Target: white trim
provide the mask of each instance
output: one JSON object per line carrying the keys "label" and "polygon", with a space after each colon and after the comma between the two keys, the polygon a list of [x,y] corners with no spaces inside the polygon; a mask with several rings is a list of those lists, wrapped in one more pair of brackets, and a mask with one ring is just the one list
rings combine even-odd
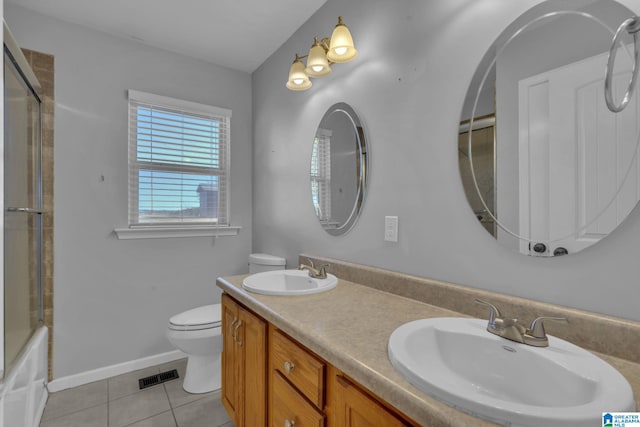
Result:
{"label": "white trim", "polygon": [[[129,134],[128,141],[129,149],[128,160],[129,180],[128,203],[130,229],[143,224],[159,227],[170,226],[172,221],[176,227],[195,224],[211,226],[217,218],[216,226],[229,226],[230,200],[229,194],[230,186],[230,125],[231,110],[137,91],[129,89]],[[207,218],[193,219],[184,224],[179,222],[181,214],[177,212],[154,212],[154,203],[158,197],[162,198],[162,192],[168,190],[165,185],[178,185],[184,189],[184,185],[191,187],[197,183],[187,176],[194,174],[201,175],[202,180],[211,184],[215,178],[218,189],[218,203],[215,211],[206,212]],[[142,170],[172,174],[171,178],[167,177],[167,182],[149,177],[144,178],[139,174]],[[167,199],[163,202],[175,201],[181,209],[187,208],[177,193],[166,193]],[[144,204],[145,209],[151,208],[152,218],[145,219],[146,214],[140,211],[141,197],[151,202],[151,207]],[[159,118],[154,118],[154,111],[177,116],[170,122],[165,123]],[[182,118],[200,118],[207,122],[200,125],[183,123]],[[162,133],[155,135],[156,124],[162,130],[173,133],[174,137],[164,141]],[[158,182],[158,194],[152,185],[149,193],[141,188],[149,179],[152,184]],[[194,192],[189,197],[196,197],[185,204],[190,205],[198,199],[202,208],[202,197]],[[193,159],[188,160],[180,153],[184,150],[193,150]],[[154,153],[155,144],[159,144],[157,153],[158,157]],[[200,129],[211,133],[200,135]],[[141,115],[140,107],[147,112]],[[198,208],[197,201],[192,208]],[[214,207],[211,203],[207,203],[208,207]]]}
{"label": "white trim", "polygon": [[130,89],[128,91],[128,98],[136,101],[169,108],[174,109],[178,108],[185,112],[202,115],[214,115],[232,118],[232,110],[194,102],[158,95],[148,93]]}
{"label": "white trim", "polygon": [[187,357],[187,355],[179,350],[164,353],[100,368],[56,379],[50,382],[48,386],[49,392],[55,392],[82,385],[138,370]]}
{"label": "white trim", "polygon": [[[22,426],[29,427],[38,427],[45,407],[48,395],[47,387],[48,335],[49,331],[46,326],[40,326],[29,340],[12,369],[0,384],[0,427]],[[23,402],[17,406],[16,402]]]}
{"label": "white trim", "polygon": [[150,226],[148,227],[114,228],[114,232],[119,240],[138,239],[163,238],[201,237],[235,236],[239,234],[240,226],[217,227],[205,226],[164,227],[156,227]]}

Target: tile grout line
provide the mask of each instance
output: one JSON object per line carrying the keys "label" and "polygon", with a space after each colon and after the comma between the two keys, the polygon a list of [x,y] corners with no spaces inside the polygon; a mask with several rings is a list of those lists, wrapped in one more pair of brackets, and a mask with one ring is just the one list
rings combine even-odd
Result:
{"label": "tile grout line", "polygon": [[178,423],[174,410],[173,405],[171,402],[168,391],[165,383],[162,384],[168,400],[171,413],[172,416],[174,420],[175,426],[178,427]]}
{"label": "tile grout line", "polygon": [[75,409],[69,412],[67,412],[45,419],[41,419],[41,423],[55,420],[64,417],[79,413],[87,410],[96,408],[103,405],[105,403],[101,403],[97,404],[78,409]]}

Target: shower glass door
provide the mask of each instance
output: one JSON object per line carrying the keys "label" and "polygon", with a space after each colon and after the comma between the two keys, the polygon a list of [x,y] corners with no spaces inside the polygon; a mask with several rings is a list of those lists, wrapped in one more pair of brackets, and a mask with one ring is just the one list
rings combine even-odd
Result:
{"label": "shower glass door", "polygon": [[42,232],[41,157],[40,100],[28,84],[5,46],[4,66],[4,224],[4,373],[9,372],[20,355],[22,350],[42,320],[42,258],[41,254]]}

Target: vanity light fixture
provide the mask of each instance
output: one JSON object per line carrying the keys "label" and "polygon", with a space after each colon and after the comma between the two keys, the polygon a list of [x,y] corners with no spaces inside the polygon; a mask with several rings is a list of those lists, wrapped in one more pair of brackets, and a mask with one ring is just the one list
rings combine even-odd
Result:
{"label": "vanity light fixture", "polygon": [[[312,85],[309,77],[318,78],[328,76],[331,72],[331,65],[335,63],[349,62],[357,56],[357,51],[354,45],[352,37],[349,30],[343,22],[341,15],[337,24],[333,31],[331,38],[325,37],[319,41],[318,37],[314,37],[314,41],[312,46],[307,55],[303,56],[296,54],[295,59],[289,71],[289,77],[285,87],[295,91],[301,91],[309,89]],[[307,58],[306,68],[301,60]]]}
{"label": "vanity light fixture", "polygon": [[311,81],[305,72],[305,66],[301,60],[302,58],[296,53],[296,57],[290,69],[288,81],[286,85],[290,90],[300,91],[309,89],[312,85]]}

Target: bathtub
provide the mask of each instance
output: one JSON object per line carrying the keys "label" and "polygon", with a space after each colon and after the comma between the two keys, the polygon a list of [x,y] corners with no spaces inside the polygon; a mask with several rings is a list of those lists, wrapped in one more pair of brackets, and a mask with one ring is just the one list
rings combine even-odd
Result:
{"label": "bathtub", "polygon": [[48,330],[47,326],[41,326],[31,338],[13,369],[8,373],[0,384],[0,427],[38,427],[41,419],[48,396],[47,385],[47,377]]}

